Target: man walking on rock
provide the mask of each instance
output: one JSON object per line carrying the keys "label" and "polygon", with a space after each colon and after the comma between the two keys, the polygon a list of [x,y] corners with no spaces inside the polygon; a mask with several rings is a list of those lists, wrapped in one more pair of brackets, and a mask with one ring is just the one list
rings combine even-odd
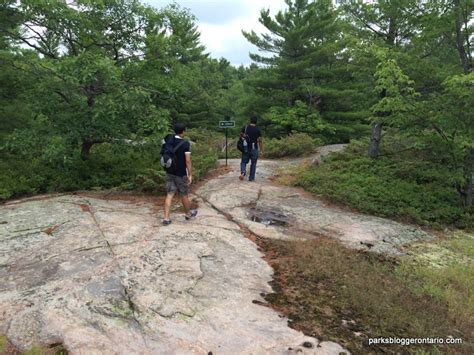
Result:
{"label": "man walking on rock", "polygon": [[194,218],[197,214],[197,210],[191,208],[188,193],[189,195],[189,187],[192,182],[192,172],[191,149],[189,141],[184,140],[185,125],[177,123],[174,127],[175,136],[171,134],[165,137],[165,144],[170,144],[175,150],[174,154],[175,158],[175,163],[173,167],[166,169],[166,189],[167,195],[165,200],[163,225],[171,225],[170,212],[172,200],[176,191],[181,196],[181,200],[185,211],[185,219],[188,220]]}
{"label": "man walking on rock", "polygon": [[256,126],[257,122],[257,116],[252,116],[250,120],[250,124],[243,127],[240,134],[240,138],[245,138],[246,146],[244,143],[244,151],[242,152],[241,165],[241,173],[239,177],[240,180],[244,180],[246,173],[246,168],[249,161],[251,162],[250,167],[249,181],[255,181],[256,170],[256,166],[259,154],[262,155],[263,153],[262,135],[260,129]]}

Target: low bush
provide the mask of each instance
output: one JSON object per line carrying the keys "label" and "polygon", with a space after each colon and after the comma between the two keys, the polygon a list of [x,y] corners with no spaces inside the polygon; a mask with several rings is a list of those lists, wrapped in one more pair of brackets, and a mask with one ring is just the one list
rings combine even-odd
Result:
{"label": "low bush", "polygon": [[[297,157],[312,154],[318,146],[322,145],[322,141],[318,139],[313,138],[307,134],[303,133],[296,133],[291,135],[280,138],[268,138],[264,137],[263,143],[264,147],[265,158],[270,158]],[[192,141],[196,143],[202,143],[215,151],[219,159],[225,158],[225,139],[224,132],[217,132],[204,129],[191,129],[187,131],[187,137]],[[237,141],[239,134],[237,129],[231,129],[229,132],[227,154],[229,159],[241,157],[241,153],[237,148]]]}
{"label": "low bush", "polygon": [[453,226],[461,228],[474,228],[474,210],[463,207],[454,185],[452,169],[448,164],[441,164],[430,160],[420,151],[415,151],[396,154],[387,154],[376,160],[368,159],[356,141],[345,152],[334,154],[326,159],[324,164],[317,167],[307,167],[297,178],[295,184],[317,194],[328,197],[332,200],[349,206],[366,213],[393,218],[428,226],[439,228],[445,226]]}
{"label": "low bush", "polygon": [[268,139],[264,140],[264,149],[265,157],[268,158],[297,157],[301,156],[308,155],[314,152],[317,146],[321,144],[319,141],[314,139],[310,136],[304,133],[297,133],[278,139]]}
{"label": "low bush", "polygon": [[[164,181],[165,173],[159,164],[160,143],[137,146],[122,144],[105,144],[97,145],[92,148],[89,160],[85,161],[81,160],[78,153],[60,162],[51,163],[39,157],[28,157],[3,154],[0,165],[0,201],[13,198],[41,193],[62,192],[80,190],[96,190],[105,189],[134,190],[145,192],[159,193],[164,191]],[[201,179],[207,171],[216,165],[217,157],[215,150],[203,141],[192,145],[193,173],[195,181]]]}
{"label": "low bush", "polygon": [[[214,155],[215,153],[219,159],[224,159],[226,155],[225,154],[225,135],[223,130],[220,132],[212,131],[205,129],[199,129],[193,128],[186,132],[188,138],[193,142],[201,146],[205,146],[212,150]],[[241,154],[237,149],[236,145],[239,134],[237,129],[229,129],[228,138],[228,150],[227,155],[229,159],[236,158],[240,158]]]}

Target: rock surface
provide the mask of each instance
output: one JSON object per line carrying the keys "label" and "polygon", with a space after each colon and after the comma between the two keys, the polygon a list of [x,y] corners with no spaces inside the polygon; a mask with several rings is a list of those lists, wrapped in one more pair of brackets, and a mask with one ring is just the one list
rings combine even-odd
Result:
{"label": "rock surface", "polygon": [[243,236],[242,226],[261,236],[280,239],[313,238],[325,233],[359,249],[371,243],[374,250],[397,252],[404,242],[429,237],[419,230],[386,220],[337,210],[313,199],[296,189],[274,186],[268,179],[282,163],[260,160],[257,173],[258,182],[251,183],[237,180],[238,160],[230,162],[235,171],[208,181],[196,191],[194,198],[199,205],[199,218],[188,222],[178,213],[172,214],[173,224],[164,228],[160,223],[161,213],[156,206],[144,199],[124,200],[110,200],[78,195],[51,196],[10,202],[0,207],[0,334],[5,334],[12,343],[21,349],[27,349],[34,344],[63,343],[71,353],[103,354],[122,353],[161,354],[292,354],[338,354],[345,350],[334,342],[321,342],[288,327],[286,319],[268,307],[262,306],[263,295],[271,292],[272,271],[253,242]]}
{"label": "rock surface", "polygon": [[[299,189],[271,184],[271,178],[277,170],[282,170],[305,161],[299,159],[286,161],[267,161],[263,160],[258,162],[256,182],[240,181],[235,177],[239,162],[233,159],[230,164],[234,168],[232,172],[214,179],[212,184],[207,184],[197,191],[200,196],[211,204],[216,209],[231,216],[239,225],[244,226],[256,235],[267,238],[290,240],[305,238],[316,238],[322,235],[337,239],[349,247],[396,255],[404,254],[404,245],[419,241],[433,239],[433,236],[416,227],[395,222],[391,220],[347,211],[324,203]],[[325,155],[342,150],[346,145],[339,144],[322,147],[316,156],[306,159],[309,162],[322,159]]]}

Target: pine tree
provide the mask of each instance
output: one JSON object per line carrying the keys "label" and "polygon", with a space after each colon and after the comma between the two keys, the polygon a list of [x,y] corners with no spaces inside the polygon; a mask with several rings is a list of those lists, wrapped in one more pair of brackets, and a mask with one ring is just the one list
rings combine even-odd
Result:
{"label": "pine tree", "polygon": [[250,55],[252,60],[263,66],[256,76],[248,79],[248,83],[255,87],[257,94],[264,99],[257,103],[268,112],[271,107],[272,114],[266,116],[279,125],[288,133],[302,125],[294,125],[287,119],[278,117],[291,114],[290,110],[299,102],[304,103],[308,109],[308,120],[314,120],[315,114],[327,123],[320,125],[319,133],[323,133],[332,140],[346,140],[358,134],[357,129],[365,113],[359,104],[362,100],[361,92],[355,89],[356,80],[348,70],[349,57],[345,52],[346,42],[341,32],[345,25],[330,1],[286,0],[287,9],[276,14],[274,18],[270,16],[269,10],[262,10],[260,20],[270,33],[258,35],[253,31],[249,32],[243,31],[244,36],[263,53]]}

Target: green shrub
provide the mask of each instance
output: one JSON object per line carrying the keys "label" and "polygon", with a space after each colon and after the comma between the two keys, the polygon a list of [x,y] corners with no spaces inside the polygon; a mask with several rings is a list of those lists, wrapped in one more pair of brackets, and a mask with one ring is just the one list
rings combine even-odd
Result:
{"label": "green shrub", "polygon": [[[89,160],[85,161],[81,160],[78,153],[66,158],[61,161],[49,162],[40,157],[22,157],[3,154],[0,164],[0,201],[38,193],[61,192],[92,189],[96,190],[116,188],[122,190],[134,190],[151,193],[160,193],[164,191],[164,179],[165,173],[159,164],[160,145],[155,143],[141,146],[135,146],[123,144],[103,144],[97,145],[92,148]],[[200,179],[217,164],[217,152],[204,140],[193,145],[193,173],[195,182]]]}
{"label": "green shrub", "polygon": [[429,160],[420,152],[412,152],[403,154],[394,154],[383,156],[376,160],[365,157],[365,151],[359,151],[357,143],[350,146],[345,152],[334,154],[325,160],[327,161],[318,167],[309,167],[301,173],[295,183],[314,193],[328,197],[334,201],[348,205],[360,211],[376,215],[394,218],[437,228],[445,226],[455,226],[461,228],[474,228],[474,211],[463,207],[453,182],[452,170],[449,165],[437,163]]}
{"label": "green shrub", "polygon": [[315,140],[310,136],[304,133],[297,133],[278,139],[268,139],[264,140],[264,151],[266,159],[267,158],[298,157],[310,154],[314,152],[316,148],[320,143],[319,141]]}
{"label": "green shrub", "polygon": [[[225,159],[225,134],[224,130],[219,131],[221,132],[212,131],[205,129],[198,129],[194,128],[186,131],[186,135],[188,139],[195,143],[199,146],[205,146],[212,150],[217,155],[219,159]],[[235,127],[234,129],[229,129],[228,136],[228,158],[240,158],[241,153],[236,149],[237,139],[239,135],[238,131]]]}
{"label": "green shrub", "polygon": [[209,170],[213,168],[217,165],[217,158],[218,158],[216,150],[212,147],[204,143],[197,143],[192,146],[193,177],[195,181],[202,179]]}

